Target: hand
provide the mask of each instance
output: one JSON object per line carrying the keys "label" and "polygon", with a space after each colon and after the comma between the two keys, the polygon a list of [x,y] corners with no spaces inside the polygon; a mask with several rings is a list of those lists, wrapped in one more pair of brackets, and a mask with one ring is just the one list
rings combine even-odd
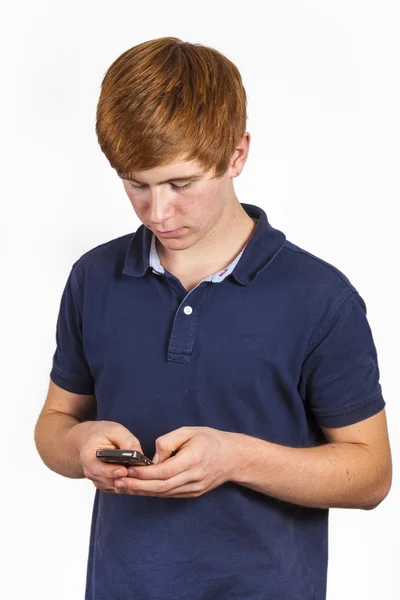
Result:
{"label": "hand", "polygon": [[[197,497],[219,486],[229,480],[231,476],[232,449],[233,445],[231,433],[207,427],[182,427],[156,439],[156,452],[153,462],[158,463],[150,466],[128,467],[128,476],[115,482],[115,490],[120,494],[183,498],[190,498]],[[126,487],[119,487],[121,481]],[[171,456],[172,452],[176,452],[175,456]]]}
{"label": "hand", "polygon": [[[114,483],[117,478],[128,475],[128,471],[126,466],[115,463],[105,463],[96,457],[96,449],[117,449],[138,450],[143,453],[139,440],[125,427],[117,422],[109,421],[87,421],[74,426],[71,430],[71,434],[77,441],[80,459],[85,477],[93,482],[95,487],[106,493],[115,493]],[[116,475],[115,472],[121,470],[121,475]]]}

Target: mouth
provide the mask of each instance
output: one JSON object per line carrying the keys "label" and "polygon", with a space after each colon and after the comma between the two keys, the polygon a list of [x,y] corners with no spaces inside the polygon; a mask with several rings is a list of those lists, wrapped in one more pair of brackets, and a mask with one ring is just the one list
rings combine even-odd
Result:
{"label": "mouth", "polygon": [[180,234],[185,229],[183,228],[185,227],[174,230],[166,231],[161,231],[155,230],[154,232],[157,236],[164,237],[173,237]]}

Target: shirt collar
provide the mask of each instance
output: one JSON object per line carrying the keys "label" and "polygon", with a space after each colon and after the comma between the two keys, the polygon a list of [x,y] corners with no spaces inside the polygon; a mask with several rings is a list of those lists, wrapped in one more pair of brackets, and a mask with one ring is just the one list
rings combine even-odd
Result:
{"label": "shirt collar", "polygon": [[[269,222],[265,211],[259,207],[251,204],[241,203],[243,208],[249,216],[258,219],[256,228],[251,238],[241,254],[237,258],[231,274],[240,284],[247,285],[256,277],[257,273],[267,267],[284,245],[286,238],[285,234],[281,231],[272,227]],[[127,251],[123,271],[124,275],[139,277],[143,276],[151,266],[150,261],[153,233],[142,224],[132,235],[132,239]]]}
{"label": "shirt collar", "polygon": [[[223,280],[231,274],[242,255],[245,249],[245,246],[240,252],[228,266],[210,275],[202,280],[203,281],[218,283],[222,282]],[[154,273],[160,275],[165,273],[165,269],[161,264],[159,258],[156,245],[156,237],[153,232],[151,243],[149,265],[152,269]]]}

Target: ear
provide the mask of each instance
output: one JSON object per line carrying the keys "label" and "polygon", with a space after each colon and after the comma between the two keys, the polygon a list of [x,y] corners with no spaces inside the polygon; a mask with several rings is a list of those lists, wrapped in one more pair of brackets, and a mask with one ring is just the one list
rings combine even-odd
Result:
{"label": "ear", "polygon": [[243,135],[235,150],[233,155],[231,161],[229,169],[230,173],[229,174],[231,178],[236,177],[241,174],[248,157],[251,137],[250,133],[246,131]]}

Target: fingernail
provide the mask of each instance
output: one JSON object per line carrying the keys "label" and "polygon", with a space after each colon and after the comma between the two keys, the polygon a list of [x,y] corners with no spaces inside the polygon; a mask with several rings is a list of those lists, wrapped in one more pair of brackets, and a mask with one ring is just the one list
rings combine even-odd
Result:
{"label": "fingernail", "polygon": [[119,469],[114,472],[114,473],[116,477],[120,477],[124,476],[124,471],[120,469]]}
{"label": "fingernail", "polygon": [[121,488],[125,488],[126,486],[126,484],[125,483],[121,481],[117,481],[115,484],[116,487]]}
{"label": "fingernail", "polygon": [[159,457],[158,453],[156,453],[153,458],[153,461],[152,462],[156,464],[159,462]]}

